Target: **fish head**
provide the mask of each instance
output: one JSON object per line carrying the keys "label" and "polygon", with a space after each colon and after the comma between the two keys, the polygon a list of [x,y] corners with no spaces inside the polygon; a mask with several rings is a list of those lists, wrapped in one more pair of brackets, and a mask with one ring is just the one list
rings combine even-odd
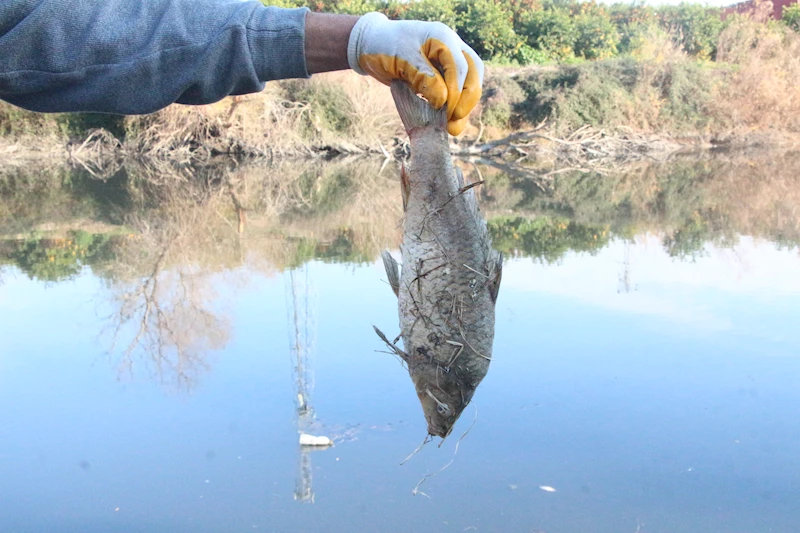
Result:
{"label": "fish head", "polygon": [[417,366],[411,374],[424,415],[427,422],[428,434],[445,438],[450,434],[455,423],[471,400],[477,385],[473,386],[471,381],[458,374],[454,368],[448,370],[434,363],[426,363]]}

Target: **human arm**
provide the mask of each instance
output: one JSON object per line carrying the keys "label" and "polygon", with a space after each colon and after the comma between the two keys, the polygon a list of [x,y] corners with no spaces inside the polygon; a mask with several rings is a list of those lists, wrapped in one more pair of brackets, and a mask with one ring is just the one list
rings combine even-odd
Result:
{"label": "human arm", "polygon": [[451,29],[439,23],[412,21],[390,21],[377,12],[361,17],[315,13],[302,9],[265,8],[259,1],[221,0],[149,0],[141,3],[128,0],[3,0],[0,4],[0,97],[21,107],[40,112],[91,111],[124,114],[145,114],[174,103],[209,104],[226,96],[260,91],[267,80],[307,77],[313,73],[352,68],[388,84],[392,79],[405,79],[437,108],[447,103],[451,134],[460,132],[469,113],[480,98],[483,70],[480,60]]}
{"label": "human arm", "polygon": [[257,1],[243,2],[236,0],[150,0],[143,2],[124,0],[96,0],[76,2],[69,0],[3,0],[0,4],[0,98],[30,110],[47,112],[92,111],[125,114],[149,113],[173,103],[201,104],[213,102],[231,94],[242,94],[260,91],[267,80],[307,77],[304,46],[306,9],[283,9],[263,6]]}

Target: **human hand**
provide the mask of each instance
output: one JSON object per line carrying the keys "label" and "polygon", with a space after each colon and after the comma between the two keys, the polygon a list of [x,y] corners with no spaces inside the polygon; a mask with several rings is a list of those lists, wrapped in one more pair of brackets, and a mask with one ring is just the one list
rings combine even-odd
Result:
{"label": "human hand", "polygon": [[452,30],[441,22],[405,21],[392,21],[381,13],[373,12],[361,17],[350,32],[348,47],[348,61],[351,68],[361,74],[368,74],[388,85],[395,79],[406,80],[415,92],[420,93],[436,110],[447,104],[448,130],[451,135],[459,135],[466,125],[469,114],[480,100],[484,73],[484,67],[480,57]]}

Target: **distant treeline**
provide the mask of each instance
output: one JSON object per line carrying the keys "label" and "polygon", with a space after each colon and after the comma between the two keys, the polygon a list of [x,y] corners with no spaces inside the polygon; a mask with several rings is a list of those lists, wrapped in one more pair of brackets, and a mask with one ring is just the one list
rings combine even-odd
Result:
{"label": "distant treeline", "polygon": [[[573,0],[408,0],[261,0],[265,4],[286,7],[307,7],[317,11],[360,15],[372,11],[381,11],[391,18],[440,21],[455,29],[465,41],[486,60],[523,65],[580,60],[608,59],[620,55],[635,55],[654,32],[667,33],[689,56],[707,60],[715,58],[718,39],[731,17],[723,17],[723,10],[694,3],[676,5],[651,6],[623,3],[609,5]],[[784,8],[782,24],[800,32],[800,6],[795,5]],[[756,16],[763,12],[756,5]]]}

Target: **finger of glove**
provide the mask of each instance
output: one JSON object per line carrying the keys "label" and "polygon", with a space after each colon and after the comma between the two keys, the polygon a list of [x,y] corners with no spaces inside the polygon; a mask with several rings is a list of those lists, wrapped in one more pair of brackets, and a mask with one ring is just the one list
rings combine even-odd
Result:
{"label": "finger of glove", "polygon": [[468,67],[466,78],[458,101],[449,117],[451,121],[464,119],[468,116],[480,100],[482,93],[482,87],[484,70],[482,61],[472,49],[468,48],[462,52]]}
{"label": "finger of glove", "polygon": [[456,136],[462,133],[466,126],[469,120],[468,115],[462,118],[457,120],[452,120],[448,122],[447,127],[449,134],[453,136]]}
{"label": "finger of glove", "polygon": [[439,108],[445,104],[447,88],[441,76],[431,67],[429,71],[433,73],[432,77],[405,60],[392,55],[380,54],[368,54],[360,56],[359,65],[366,73],[384,84],[389,85],[393,79],[401,79],[407,82],[415,92],[422,94],[434,107]]}
{"label": "finger of glove", "polygon": [[[438,66],[441,70],[446,88],[446,98],[448,119],[451,117],[461,96],[462,91],[468,71],[468,64],[463,54],[458,53],[460,49],[459,43],[453,39],[442,40],[435,38],[428,38],[422,47],[421,52],[430,64],[434,67]],[[437,104],[437,108],[442,106]]]}

